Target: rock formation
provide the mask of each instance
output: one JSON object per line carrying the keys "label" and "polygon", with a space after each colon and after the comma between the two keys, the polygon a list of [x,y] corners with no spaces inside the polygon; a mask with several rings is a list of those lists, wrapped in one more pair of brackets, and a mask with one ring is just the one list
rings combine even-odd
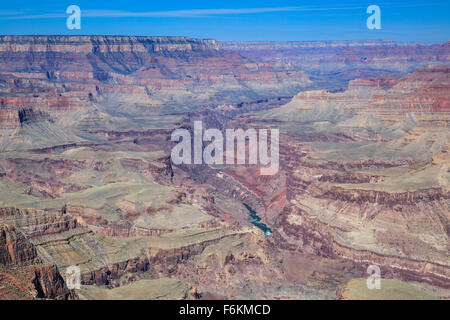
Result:
{"label": "rock formation", "polygon": [[[448,298],[450,286],[449,243],[450,59],[449,43],[428,45],[404,44],[387,41],[361,41],[272,43],[268,42],[231,43],[174,37],[62,36],[0,36],[0,299],[127,299],[131,298],[194,299],[334,299],[359,296],[368,265],[378,265],[386,282],[403,292],[412,286],[427,297]],[[181,128],[193,131],[193,121],[202,120],[204,128],[280,129],[280,171],[270,176],[262,176],[259,165],[176,165],[171,161],[172,131]],[[81,290],[67,290],[66,270],[73,265],[81,269]]]}

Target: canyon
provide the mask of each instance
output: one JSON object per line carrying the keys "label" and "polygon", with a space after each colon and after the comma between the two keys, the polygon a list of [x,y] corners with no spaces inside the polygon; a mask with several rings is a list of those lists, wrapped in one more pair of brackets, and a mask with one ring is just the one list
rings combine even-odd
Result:
{"label": "canyon", "polygon": [[[0,36],[0,299],[343,299],[380,298],[379,293],[364,287],[368,265],[379,265],[387,298],[450,299],[450,166],[450,43],[422,45],[387,41],[247,42],[224,42],[178,37],[58,36]],[[257,164],[175,164],[171,158],[173,130],[180,129],[193,133],[195,121],[201,121],[204,131],[217,128],[225,135],[226,129],[279,129],[279,171],[263,176]],[[77,265],[81,272],[81,289],[68,289],[66,268]],[[252,151],[248,140],[244,149]]]}

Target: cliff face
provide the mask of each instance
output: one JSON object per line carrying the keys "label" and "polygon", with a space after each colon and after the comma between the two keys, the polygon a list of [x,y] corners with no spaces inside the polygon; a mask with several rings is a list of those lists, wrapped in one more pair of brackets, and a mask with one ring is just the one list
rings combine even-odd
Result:
{"label": "cliff face", "polygon": [[298,94],[285,106],[275,115],[280,119],[299,119],[303,113],[309,111],[312,117],[314,112],[330,112],[341,108],[343,112],[356,114],[361,117],[338,124],[342,127],[359,127],[368,129],[379,130],[380,120],[388,124],[404,122],[401,128],[407,126],[404,120],[408,113],[414,114],[414,118],[409,118],[412,122],[428,128],[448,127],[450,120],[450,108],[449,104],[450,98],[450,69],[447,65],[439,67],[418,68],[411,73],[403,77],[382,76],[373,78],[362,78],[350,81],[346,90],[342,92],[329,92],[325,90],[315,90],[302,92]]}
{"label": "cliff face", "polygon": [[72,299],[76,297],[74,293],[68,290],[63,279],[60,274],[56,265],[36,264],[36,265],[13,267],[6,268],[0,265],[0,300],[45,299],[54,299],[61,300]]}
{"label": "cliff face", "polygon": [[37,108],[53,112],[95,112],[96,106],[100,104],[111,108],[119,103],[128,105],[125,111],[134,115],[145,112],[148,108],[159,107],[167,105],[180,107],[187,104],[191,106],[208,105],[228,102],[239,103],[243,100],[253,100],[263,97],[276,97],[286,95],[291,95],[310,83],[308,78],[300,69],[281,68],[253,61],[234,52],[220,50],[221,46],[216,40],[204,40],[181,37],[133,37],[111,36],[1,36],[0,41],[0,92],[4,93],[0,99],[0,106],[7,107]]}
{"label": "cliff face", "polygon": [[73,293],[68,290],[66,286],[65,282],[63,278],[59,272],[56,265],[44,265],[40,266],[37,266],[33,269],[34,275],[32,282],[34,284],[37,298],[55,299],[62,300],[71,299],[74,297]]}
{"label": "cliff face", "polygon": [[339,78],[358,72],[360,77],[370,70],[372,74],[378,70],[383,73],[397,72],[401,73],[410,72],[419,65],[426,66],[430,63],[441,64],[447,64],[450,58],[449,52],[450,42],[433,45],[423,45],[403,43],[398,43],[391,41],[327,41],[293,42],[226,42],[222,45],[224,50],[232,50],[248,56],[259,57],[268,63],[275,60],[282,60],[288,62],[293,66],[300,66],[307,71],[326,72],[332,71],[339,72]]}
{"label": "cliff face", "polygon": [[[180,58],[190,55],[201,57],[205,57],[209,55],[217,56],[221,46],[214,40],[204,40],[179,37],[129,37],[97,36],[1,36],[0,41],[0,54],[1,58],[0,69],[3,71],[33,73],[29,77],[55,81],[65,76],[70,80],[106,80],[110,77],[107,72],[116,72],[120,74],[129,74],[145,66],[150,67],[152,57],[170,57],[175,61]],[[25,82],[28,77],[23,77],[20,81]],[[71,75],[70,71],[76,73]],[[64,74],[60,74],[61,70]]]}
{"label": "cliff face", "polygon": [[255,42],[251,41],[241,42],[237,42],[229,41],[222,44],[223,48],[229,50],[262,50],[299,49],[342,48],[363,48],[368,47],[372,48],[377,47],[381,47],[385,48],[390,47],[398,47],[403,45],[390,40],[366,40],[364,41],[293,41],[287,42],[265,41],[261,41]]}
{"label": "cliff face", "polygon": [[0,225],[0,263],[7,266],[14,265],[23,265],[32,264],[39,261],[36,250],[35,248],[23,234],[14,227],[5,225]]}
{"label": "cliff face", "polygon": [[35,110],[31,108],[14,108],[16,109],[8,108],[0,109],[0,129],[19,129],[23,124],[35,122],[39,121],[43,119],[47,118],[43,113],[38,110]]}
{"label": "cliff face", "polygon": [[20,121],[19,114],[18,110],[10,109],[0,109],[0,128],[5,129],[16,129],[20,127]]}
{"label": "cliff face", "polygon": [[[395,85],[395,79],[417,67],[445,64],[449,60],[448,45],[419,46],[379,41],[280,43],[220,43],[216,41],[176,37],[76,36],[1,36],[0,42],[0,125],[4,128],[18,128],[17,116],[13,110],[39,109],[50,114],[51,119],[69,129],[109,129],[125,125],[116,119],[117,114],[124,114],[131,118],[175,112],[185,112],[186,106],[191,110],[213,106],[233,105],[240,106],[244,103],[291,96],[307,88],[345,88],[349,80],[386,73],[392,75],[375,83],[356,81],[350,85],[360,90],[373,90],[374,85],[385,89]],[[417,97],[408,101],[405,109],[430,108],[438,110],[447,108],[446,84],[433,83],[433,87],[417,92]],[[443,92],[431,100],[426,99],[430,90]],[[372,105],[379,105],[381,100],[375,91]],[[173,125],[180,119],[168,119],[168,125]],[[142,126],[140,120],[126,125]]]}
{"label": "cliff face", "polygon": [[5,299],[33,299],[37,298],[54,299],[70,299],[74,297],[74,293],[68,290],[62,277],[56,265],[50,263],[44,264],[38,253],[36,246],[32,239],[38,236],[42,236],[70,229],[65,222],[66,228],[60,228],[64,223],[58,224],[56,220],[60,221],[65,219],[50,219],[40,216],[34,209],[0,208],[0,300]]}
{"label": "cliff face", "polygon": [[194,39],[186,37],[144,37],[122,36],[0,36],[0,52],[12,53],[17,52],[23,52],[34,53],[43,52],[48,53],[52,52],[59,53],[110,53],[114,52],[139,53],[160,53],[203,51],[217,51],[221,49],[221,45],[215,40],[210,40]]}

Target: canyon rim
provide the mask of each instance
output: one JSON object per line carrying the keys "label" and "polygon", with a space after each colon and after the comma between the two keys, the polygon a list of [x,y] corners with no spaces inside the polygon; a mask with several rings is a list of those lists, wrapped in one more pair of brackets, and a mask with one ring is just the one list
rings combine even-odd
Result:
{"label": "canyon rim", "polygon": [[[180,36],[72,35],[0,35],[0,300],[104,300],[153,299],[182,300],[187,312],[194,300],[223,300],[450,299],[450,42],[418,43],[388,40],[266,41],[223,41]],[[169,12],[172,18],[182,14],[201,22],[198,11]],[[212,20],[231,13],[223,11],[200,12]],[[383,28],[372,28],[375,33],[390,27],[382,5]],[[89,20],[83,20],[82,29],[72,28],[66,32],[82,32],[89,27]],[[251,11],[231,11],[233,15],[258,13]],[[273,7],[268,12],[275,15],[282,9]],[[112,13],[87,11],[88,15]],[[211,314],[210,309],[195,309]]]}

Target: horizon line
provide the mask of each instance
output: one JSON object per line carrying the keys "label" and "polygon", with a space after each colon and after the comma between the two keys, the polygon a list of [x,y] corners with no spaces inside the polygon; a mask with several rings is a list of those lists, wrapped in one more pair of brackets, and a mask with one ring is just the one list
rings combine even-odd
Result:
{"label": "horizon line", "polygon": [[403,43],[413,43],[441,44],[449,42],[450,40],[437,41],[428,41],[406,40],[401,41],[390,39],[328,39],[306,40],[219,40],[215,38],[204,38],[180,35],[137,35],[115,34],[72,34],[74,35],[66,34],[0,34],[0,37],[8,36],[13,37],[130,37],[153,38],[187,38],[195,40],[205,40],[216,41],[224,43],[229,42],[246,42],[261,43],[268,42],[275,43],[316,42],[390,42],[402,44]]}

